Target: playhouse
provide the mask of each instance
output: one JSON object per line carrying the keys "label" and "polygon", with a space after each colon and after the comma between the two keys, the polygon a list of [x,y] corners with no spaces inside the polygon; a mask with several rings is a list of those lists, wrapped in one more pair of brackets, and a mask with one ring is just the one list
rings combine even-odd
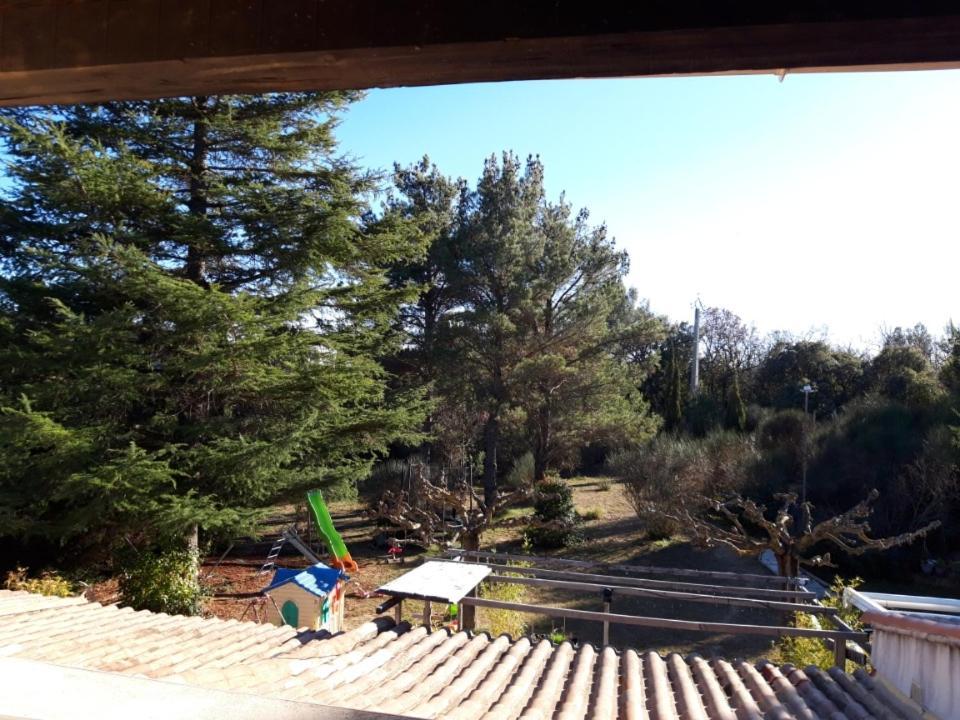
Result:
{"label": "playhouse", "polygon": [[343,599],[346,576],[342,570],[318,563],[305,569],[277,568],[271,583],[263,592],[267,597],[266,610],[268,622],[281,626],[286,625],[296,628],[305,628],[338,632],[342,629],[344,609]]}

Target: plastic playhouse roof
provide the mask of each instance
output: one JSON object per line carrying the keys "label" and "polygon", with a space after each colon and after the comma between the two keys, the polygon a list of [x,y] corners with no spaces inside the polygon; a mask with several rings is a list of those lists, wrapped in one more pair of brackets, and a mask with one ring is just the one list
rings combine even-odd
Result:
{"label": "plastic playhouse roof", "polygon": [[308,592],[320,597],[325,597],[334,589],[338,581],[346,575],[341,569],[331,568],[321,563],[318,563],[305,569],[276,568],[272,583],[264,590],[268,591],[292,582]]}

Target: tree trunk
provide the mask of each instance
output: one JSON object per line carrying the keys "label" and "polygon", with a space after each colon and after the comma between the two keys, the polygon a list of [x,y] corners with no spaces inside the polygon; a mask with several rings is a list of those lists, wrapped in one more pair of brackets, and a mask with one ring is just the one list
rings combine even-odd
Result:
{"label": "tree trunk", "polygon": [[774,553],[778,564],[778,569],[780,577],[797,577],[799,574],[799,558],[789,552],[785,553]]}
{"label": "tree trunk", "polygon": [[[430,385],[430,400],[438,396],[433,385],[437,380],[435,345],[435,331],[438,313],[436,309],[436,288],[430,288],[421,298],[419,303],[423,317],[423,331],[421,341],[421,354],[420,367],[423,378]],[[422,444],[421,449],[428,464],[433,462],[434,443],[432,439],[434,428],[434,411],[432,410],[425,416],[424,427],[424,433],[427,438]]]}
{"label": "tree trunk", "polygon": [[[550,405],[550,392],[541,389],[542,395],[541,403],[538,410],[537,427],[537,435],[534,448],[534,482],[540,482],[545,479],[547,470],[549,446],[551,440],[552,420]],[[549,341],[553,335],[553,306],[551,298],[547,298],[544,308],[543,323],[543,333],[545,341]]]}
{"label": "tree trunk", "polygon": [[497,453],[499,442],[499,419],[495,414],[491,414],[484,427],[483,439],[484,443],[484,470],[483,477],[484,501],[487,508],[491,508],[495,505],[497,497]]}
{"label": "tree trunk", "polygon": [[[458,618],[460,630],[474,630],[476,622],[476,607],[473,606],[461,605],[461,616]],[[480,530],[469,530],[464,533],[462,537],[462,545],[464,550],[471,551],[478,551],[480,548]],[[475,596],[475,591],[469,596]]]}
{"label": "tree trunk", "polygon": [[552,416],[551,411],[548,405],[544,403],[539,410],[538,430],[534,450],[534,481],[539,482],[545,479],[548,465],[548,457],[549,445],[551,438],[551,428]]}
{"label": "tree trunk", "polygon": [[187,551],[199,556],[199,528],[198,524],[194,523],[189,526],[184,535],[184,540]]}
{"label": "tree trunk", "polygon": [[[190,215],[205,216],[208,210],[207,183],[206,173],[207,169],[208,145],[207,128],[202,114],[207,102],[207,97],[198,97],[193,100],[197,113],[193,125],[193,145],[191,151],[190,166],[189,196],[187,204]],[[188,246],[184,274],[190,281],[206,287],[206,258],[198,244],[198,238],[192,237],[187,240]],[[199,579],[199,525],[194,523],[188,527],[184,537],[186,548],[197,560],[197,575]]]}
{"label": "tree trunk", "polygon": [[[209,149],[207,130],[203,114],[207,101],[207,97],[198,97],[193,99],[197,112],[193,127],[193,143],[191,151],[190,166],[189,196],[187,206],[191,216],[206,216],[209,204],[206,172]],[[188,240],[187,256],[184,271],[187,278],[198,285],[206,286],[207,256],[199,245],[201,238],[193,237]]]}

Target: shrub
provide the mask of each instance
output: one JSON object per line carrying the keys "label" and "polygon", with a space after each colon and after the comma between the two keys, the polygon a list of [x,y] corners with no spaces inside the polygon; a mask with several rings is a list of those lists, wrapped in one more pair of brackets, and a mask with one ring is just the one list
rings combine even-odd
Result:
{"label": "shrub", "polygon": [[528,527],[525,532],[525,540],[535,547],[546,548],[557,548],[569,546],[578,540],[577,525],[578,520],[573,501],[572,492],[567,484],[559,479],[548,479],[538,484],[534,493],[534,517],[538,524]]}
{"label": "shrub", "polygon": [[670,436],[660,436],[641,448],[616,454],[610,460],[610,470],[623,480],[628,498],[642,521],[651,540],[668,538],[682,530],[677,514],[684,502],[694,508],[706,496],[713,497],[738,492],[748,483],[751,468],[756,458],[756,451],[751,438],[729,432],[717,432],[699,440]]}
{"label": "shrub", "polygon": [[757,404],[749,404],[746,410],[746,425],[745,430],[748,432],[755,432],[758,428],[766,419],[770,413],[769,409]]}
{"label": "shrub", "polygon": [[185,550],[165,550],[158,552],[143,552],[126,560],[119,581],[122,604],[138,610],[147,610],[172,614],[195,615],[200,612],[202,594],[198,579],[199,558],[196,553]]}
{"label": "shrub", "polygon": [[43,595],[61,597],[68,597],[74,594],[73,584],[55,572],[49,571],[42,572],[39,578],[27,578],[28,568],[18,567],[15,570],[8,572],[4,585],[6,589],[14,591],[24,591]]}
{"label": "shrub", "polygon": [[572,492],[568,484],[559,479],[547,479],[537,486],[534,497],[534,509],[536,517],[544,521],[573,521],[575,517],[575,510]]}
{"label": "shrub", "polygon": [[780,411],[770,416],[759,426],[758,433],[759,443],[762,449],[767,450],[783,448],[790,448],[799,453],[803,441],[807,419],[802,410],[789,409]]}
{"label": "shrub", "polygon": [[608,478],[602,478],[596,481],[596,490],[600,492],[609,492],[612,488],[612,481]]}
{"label": "shrub", "polygon": [[532,452],[527,452],[519,457],[516,461],[505,479],[505,485],[514,488],[528,488],[533,484],[535,471],[535,461]]}
{"label": "shrub", "polygon": [[582,512],[578,512],[579,519],[585,521],[591,521],[601,519],[602,513],[599,508],[591,508],[587,510]]}
{"label": "shrub", "polygon": [[[781,662],[793,664],[797,667],[802,668],[813,665],[828,671],[834,664],[834,654],[820,639],[805,637],[781,637],[777,643]],[[856,588],[863,583],[862,579],[857,577],[847,582],[838,576],[831,585],[830,595],[823,600],[824,605],[838,608],[838,618],[854,629],[861,629],[860,611],[852,607],[844,607],[842,600],[844,587]],[[793,623],[797,627],[812,628],[817,627],[812,616],[805,613],[795,613]],[[820,628],[827,629],[833,627],[828,618],[820,617]],[[852,671],[855,667],[847,667],[847,671]],[[852,664],[847,660],[848,666]]]}

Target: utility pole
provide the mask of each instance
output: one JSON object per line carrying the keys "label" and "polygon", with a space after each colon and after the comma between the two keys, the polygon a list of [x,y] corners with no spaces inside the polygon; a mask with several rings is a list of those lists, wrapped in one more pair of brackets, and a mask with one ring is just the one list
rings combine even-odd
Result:
{"label": "utility pole", "polygon": [[692,398],[697,397],[699,392],[699,363],[700,341],[700,324],[701,312],[699,300],[695,306],[693,349],[693,355],[690,380],[690,394]]}

